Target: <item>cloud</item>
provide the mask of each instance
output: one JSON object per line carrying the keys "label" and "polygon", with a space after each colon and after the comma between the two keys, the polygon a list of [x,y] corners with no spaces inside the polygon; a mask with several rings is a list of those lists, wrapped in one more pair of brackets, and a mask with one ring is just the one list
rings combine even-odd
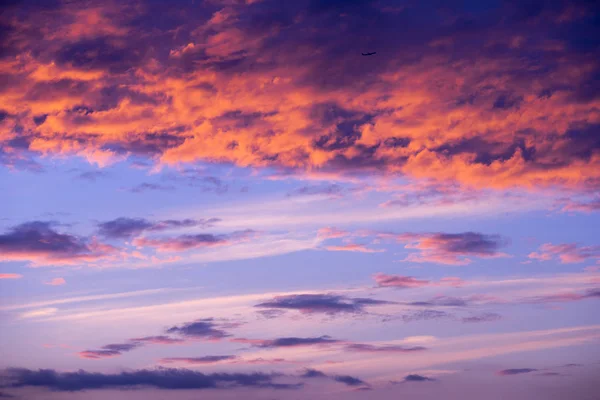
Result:
{"label": "cloud", "polygon": [[91,359],[98,359],[109,358],[119,356],[126,352],[133,350],[141,346],[141,344],[137,343],[120,343],[116,344],[110,344],[102,346],[100,350],[86,350],[78,353],[80,358]]}
{"label": "cloud", "polygon": [[20,314],[21,319],[22,318],[33,318],[50,316],[56,314],[59,310],[56,308],[49,307],[47,308],[36,309]]}
{"label": "cloud", "polygon": [[354,386],[367,385],[365,382],[358,378],[348,375],[336,375],[330,376],[321,371],[314,369],[310,368],[306,368],[300,377],[309,379],[318,378],[329,378],[336,382],[343,383],[349,386]]}
{"label": "cloud", "polygon": [[537,369],[525,368],[516,368],[512,369],[507,369],[496,372],[498,373],[496,374],[504,376],[513,375],[524,374],[532,372],[537,371]]}
{"label": "cloud", "polygon": [[162,368],[151,370],[146,369],[122,372],[113,374],[88,372],[83,370],[75,372],[60,372],[50,369],[31,370],[22,368],[11,368],[4,371],[8,382],[2,386],[6,388],[37,387],[44,387],[52,390],[73,392],[78,391],[97,389],[130,389],[138,387],[151,387],[169,390],[230,388],[240,387],[282,389],[298,389],[302,384],[285,384],[272,382],[276,374],[254,373],[213,373],[207,374],[187,369]]}
{"label": "cloud", "polygon": [[442,278],[437,282],[426,280],[421,280],[410,276],[394,275],[390,275],[382,273],[377,273],[372,276],[378,287],[392,287],[401,289],[434,286],[434,287],[441,286],[461,287],[468,283],[457,277],[446,277]]}
{"label": "cloud", "polygon": [[21,274],[11,273],[0,273],[0,280],[3,279],[19,279],[23,277]]}
{"label": "cloud", "polygon": [[213,356],[191,357],[179,357],[161,358],[158,363],[165,364],[175,363],[192,364],[190,365],[199,364],[210,364],[217,363],[222,361],[226,361],[235,360],[238,356],[230,355],[223,355],[219,356]]}
{"label": "cloud", "polygon": [[370,306],[390,304],[390,302],[366,298],[351,298],[339,295],[329,294],[298,294],[294,295],[276,296],[272,300],[255,305],[255,307],[274,309],[289,309],[301,311],[302,313],[309,314],[323,313],[331,315],[342,313],[363,313],[366,306]]}
{"label": "cloud", "polygon": [[413,277],[408,276],[392,275],[387,275],[382,273],[378,273],[372,276],[379,287],[388,287],[405,288],[409,288],[422,287],[430,285],[430,281],[424,280],[420,280]]}
{"label": "cloud", "polygon": [[450,307],[464,307],[469,304],[469,300],[461,298],[441,295],[440,295],[426,301],[416,301],[406,303],[412,306],[423,306]]}
{"label": "cloud", "polygon": [[[326,239],[345,237],[371,237],[375,242],[386,241],[393,241],[405,244],[405,249],[415,250],[419,252],[409,254],[403,261],[412,262],[427,262],[452,265],[467,265],[473,261],[466,257],[494,258],[508,256],[498,250],[508,244],[508,239],[498,235],[491,235],[474,232],[452,233],[414,233],[410,232],[398,233],[362,230],[353,232],[343,231],[332,228],[325,228],[319,231],[319,237]],[[355,245],[355,251],[377,252],[379,250],[371,250],[363,245],[347,244],[339,246],[330,246],[326,249],[353,251]]]}
{"label": "cloud", "polygon": [[190,234],[169,238],[153,238],[139,237],[134,239],[133,244],[139,247],[152,247],[162,252],[168,252],[185,251],[194,249],[215,247],[229,245],[247,240],[255,235],[257,232],[250,230],[236,232],[226,235],[202,234]]}
{"label": "cloud", "polygon": [[92,182],[96,182],[97,180],[101,178],[106,177],[109,175],[107,172],[99,170],[100,171],[87,171],[79,173],[76,177],[77,179],[84,180]]}
{"label": "cloud", "polygon": [[420,382],[431,381],[435,381],[435,379],[427,377],[422,375],[414,374],[410,374],[406,376],[405,377],[403,381],[404,382]]}
{"label": "cloud", "polygon": [[586,201],[568,200],[561,202],[560,206],[562,212],[577,212],[590,213],[600,211],[600,197],[599,197]]}
{"label": "cloud", "polygon": [[356,244],[351,243],[338,246],[326,246],[325,249],[329,251],[347,251],[352,252],[373,253],[377,253],[385,251],[383,250],[372,249],[360,244]]}
{"label": "cloud", "polygon": [[422,351],[427,350],[427,348],[421,346],[407,347],[402,346],[398,345],[385,345],[379,346],[367,344],[357,343],[353,343],[345,346],[345,350],[354,352],[375,353],[408,353]]}
{"label": "cloud", "polygon": [[573,291],[565,292],[555,293],[547,295],[528,297],[517,300],[517,302],[525,303],[540,304],[546,303],[565,302],[577,301],[592,298],[600,298],[600,288],[587,289],[587,290],[583,292],[571,292]]}
{"label": "cloud", "polygon": [[292,347],[296,347],[318,345],[328,345],[340,343],[340,340],[333,339],[329,336],[325,335],[318,337],[285,337],[273,339],[256,339],[236,338],[230,340],[233,342],[248,344],[252,345],[253,347],[266,348]]}
{"label": "cloud", "polygon": [[325,186],[321,185],[314,185],[304,186],[291,191],[287,195],[288,197],[305,196],[311,196],[320,195],[335,198],[341,197],[343,193],[343,189],[340,185],[336,184],[330,184]]}
{"label": "cloud", "polygon": [[166,230],[183,228],[200,227],[204,228],[213,226],[217,222],[221,220],[217,218],[213,218],[196,220],[191,219],[177,220],[150,221],[142,218],[131,218],[121,217],[116,219],[98,224],[98,233],[109,238],[126,239],[138,236],[144,232],[149,231],[153,232]]}
{"label": "cloud", "polygon": [[135,338],[130,339],[130,341],[138,343],[163,344],[180,344],[185,342],[185,339],[174,338],[168,336],[160,335],[158,336],[151,336]]}
{"label": "cloud", "polygon": [[0,251],[3,255],[3,261],[31,261],[36,265],[44,265],[51,264],[60,265],[81,262],[92,262],[113,255],[117,251],[116,247],[101,243],[94,239],[90,240],[85,238],[58,232],[52,228],[52,222],[33,221],[21,224],[12,228],[6,233],[0,235]]}
{"label": "cloud", "polygon": [[141,193],[149,191],[161,191],[165,192],[174,191],[175,187],[171,185],[165,185],[145,182],[128,189],[131,193]]}
{"label": "cloud", "polygon": [[220,327],[224,325],[217,323],[212,317],[191,322],[186,323],[180,326],[174,326],[166,330],[167,333],[174,333],[189,337],[198,338],[209,340],[218,340],[232,336]]}
{"label": "cloud", "polygon": [[404,322],[410,322],[424,320],[429,320],[443,318],[447,318],[452,316],[446,312],[437,310],[427,309],[425,310],[421,310],[402,315],[401,318]]}
{"label": "cloud", "polygon": [[333,377],[334,380],[338,382],[343,383],[349,386],[356,386],[365,385],[366,383],[360,379],[352,376],[346,375],[338,375]]}
{"label": "cloud", "polygon": [[54,278],[51,280],[47,282],[44,283],[47,285],[58,286],[66,284],[66,282],[64,278],[60,277],[56,278]]}
{"label": "cloud", "polygon": [[324,378],[328,376],[323,372],[315,369],[307,368],[301,376],[301,377],[306,378]]}
{"label": "cloud", "polygon": [[[8,59],[4,68],[7,78],[1,94],[12,101],[3,103],[2,162],[18,165],[39,155],[81,157],[100,166],[127,157],[142,157],[169,165],[201,161],[230,163],[242,167],[269,167],[311,174],[349,175],[366,173],[460,182],[466,185],[493,188],[559,186],[575,189],[598,184],[597,93],[596,77],[599,67],[589,37],[597,37],[593,5],[568,2],[530,5],[512,4],[494,9],[456,4],[450,17],[441,9],[433,10],[425,4],[412,4],[395,13],[375,2],[327,3],[302,0],[296,5],[279,5],[273,0],[217,3],[208,8],[191,5],[132,7],[127,4],[80,7],[28,8],[27,24],[18,18],[27,7],[18,2],[7,7],[5,51]],[[362,47],[378,47],[377,62],[361,62],[357,43]],[[175,10],[181,11],[160,26],[142,23]],[[344,14],[345,23],[332,37],[329,20]],[[306,57],[305,54],[326,54],[330,57]],[[376,23],[365,26],[365,15]],[[276,5],[281,12],[268,14]],[[167,35],[177,29],[182,35]],[[409,27],[411,36],[401,34]]]}
{"label": "cloud", "polygon": [[484,314],[470,316],[461,318],[461,321],[465,323],[472,323],[487,322],[496,321],[502,318],[502,316],[498,314],[494,313],[482,313]]}
{"label": "cloud", "polygon": [[600,259],[600,246],[581,246],[575,243],[556,244],[546,243],[539,247],[538,252],[533,252],[528,255],[529,258],[541,261],[548,261],[558,257],[563,264],[576,263],[584,262],[589,259]]}
{"label": "cloud", "polygon": [[399,237],[397,240],[410,242],[405,247],[409,249],[416,249],[420,251],[418,254],[414,253],[410,254],[404,261],[417,262],[429,262],[442,264],[459,265],[465,265],[472,262],[466,256],[474,256],[488,258],[507,256],[503,253],[499,252],[499,248],[507,244],[507,240],[498,235],[488,235],[472,232],[451,234],[447,233],[419,234],[405,234]]}

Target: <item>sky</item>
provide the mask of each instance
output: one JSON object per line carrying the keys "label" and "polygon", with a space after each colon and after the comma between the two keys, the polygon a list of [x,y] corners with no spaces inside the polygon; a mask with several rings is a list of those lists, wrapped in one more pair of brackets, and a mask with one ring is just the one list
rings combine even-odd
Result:
{"label": "sky", "polygon": [[595,1],[234,0],[32,1],[3,1],[0,22],[0,398],[60,400],[101,399],[236,399],[241,395],[250,400],[343,399],[597,399],[600,388],[600,132],[600,9]]}

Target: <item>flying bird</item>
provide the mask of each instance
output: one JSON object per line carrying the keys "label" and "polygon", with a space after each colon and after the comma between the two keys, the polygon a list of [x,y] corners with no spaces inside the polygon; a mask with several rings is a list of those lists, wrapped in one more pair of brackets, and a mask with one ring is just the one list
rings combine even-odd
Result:
{"label": "flying bird", "polygon": [[376,54],[376,52],[371,52],[367,53],[360,53],[364,56],[370,56]]}

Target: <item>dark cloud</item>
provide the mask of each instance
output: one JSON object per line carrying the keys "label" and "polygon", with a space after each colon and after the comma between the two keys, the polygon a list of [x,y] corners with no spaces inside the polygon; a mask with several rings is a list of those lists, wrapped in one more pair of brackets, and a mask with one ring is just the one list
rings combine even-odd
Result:
{"label": "dark cloud", "polygon": [[307,368],[301,376],[303,378],[324,378],[328,376],[323,372],[318,370],[317,370],[309,368]]}
{"label": "dark cloud", "polygon": [[253,373],[213,373],[207,374],[186,369],[163,368],[151,370],[144,369],[113,374],[95,373],[80,370],[76,372],[60,372],[50,369],[31,370],[22,368],[12,368],[4,371],[7,382],[3,386],[7,388],[36,387],[44,387],[52,390],[63,391],[79,391],[97,389],[129,389],[139,387],[152,387],[171,390],[231,388],[238,387],[284,389],[298,389],[302,384],[284,384],[272,382],[277,374]]}
{"label": "dark cloud", "polygon": [[379,353],[379,352],[386,353],[408,353],[427,350],[427,348],[421,346],[407,347],[402,346],[398,345],[383,345],[379,346],[367,344],[356,343],[352,343],[345,346],[346,350],[354,352]]}
{"label": "dark cloud", "polygon": [[133,240],[133,244],[142,247],[153,247],[160,251],[168,252],[179,251],[185,251],[198,248],[213,247],[226,245],[230,245],[247,240],[258,233],[252,230],[245,230],[233,232],[229,234],[222,234],[218,235],[212,234],[189,234],[172,237],[155,238],[139,237]]}
{"label": "dark cloud", "polygon": [[0,235],[0,251],[7,260],[30,260],[41,263],[71,263],[77,260],[90,261],[103,257],[115,251],[115,248],[85,238],[58,232],[53,228],[54,222],[34,221],[21,224],[12,228],[6,233]]}
{"label": "dark cloud", "polygon": [[186,336],[211,340],[217,340],[232,336],[222,329],[220,324],[210,317],[206,319],[203,319],[192,322],[186,323],[180,326],[175,326],[167,329],[166,333],[174,333]]}
{"label": "dark cloud", "polygon": [[252,345],[253,347],[266,348],[290,347],[319,345],[328,345],[340,343],[340,340],[334,339],[326,335],[318,337],[285,337],[273,339],[256,339],[236,338],[230,340],[233,342],[248,344]]}
{"label": "dark cloud", "polygon": [[331,315],[341,313],[363,313],[366,306],[376,305],[391,304],[390,302],[366,298],[351,298],[339,295],[329,294],[299,294],[295,295],[278,296],[269,301],[254,305],[257,307],[275,309],[289,309],[298,310],[306,314],[323,313]]}
{"label": "dark cloud", "polygon": [[121,217],[116,219],[98,224],[98,230],[101,235],[112,238],[118,238],[123,239],[138,236],[145,231],[159,231],[171,229],[194,227],[210,227],[221,220],[217,218],[213,218],[196,220],[190,219],[176,220],[151,221],[141,218],[131,218]]}
{"label": "dark cloud", "polygon": [[414,374],[410,374],[406,376],[405,377],[403,381],[404,382],[417,382],[434,381],[435,379],[427,377],[422,375]]}
{"label": "dark cloud", "polygon": [[338,375],[333,377],[334,380],[338,382],[343,383],[349,386],[354,386],[365,385],[366,383],[360,379],[352,376],[346,375]]}
{"label": "dark cloud", "polygon": [[512,369],[508,369],[502,370],[497,372],[498,375],[513,375],[524,374],[537,371],[537,369],[525,368],[516,368]]}

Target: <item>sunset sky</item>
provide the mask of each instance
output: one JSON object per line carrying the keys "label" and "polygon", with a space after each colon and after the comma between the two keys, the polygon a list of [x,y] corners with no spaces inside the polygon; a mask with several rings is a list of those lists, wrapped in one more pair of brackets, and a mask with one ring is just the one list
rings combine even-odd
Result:
{"label": "sunset sky", "polygon": [[208,399],[291,400],[308,399],[595,400],[600,390],[600,7],[596,1],[237,0],[13,1],[1,2],[0,21],[0,398],[65,400],[187,400]]}

